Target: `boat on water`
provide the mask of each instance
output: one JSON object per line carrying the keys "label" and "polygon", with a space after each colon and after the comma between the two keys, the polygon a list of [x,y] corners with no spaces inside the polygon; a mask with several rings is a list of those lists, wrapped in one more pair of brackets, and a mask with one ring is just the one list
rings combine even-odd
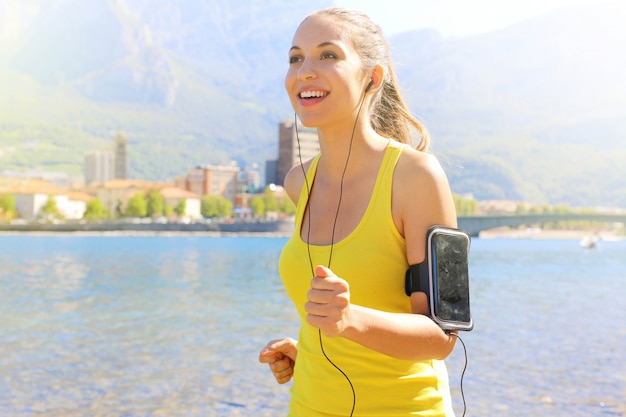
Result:
{"label": "boat on water", "polygon": [[598,238],[594,236],[595,237],[586,237],[582,239],[581,238],[580,245],[581,247],[586,249],[590,249],[595,248],[598,246],[599,240]]}

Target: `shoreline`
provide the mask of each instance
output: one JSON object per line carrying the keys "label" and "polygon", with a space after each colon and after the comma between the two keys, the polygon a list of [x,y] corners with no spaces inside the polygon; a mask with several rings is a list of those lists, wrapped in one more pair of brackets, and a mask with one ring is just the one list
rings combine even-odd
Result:
{"label": "shoreline", "polygon": [[514,239],[526,239],[547,240],[551,239],[566,240],[581,240],[587,238],[596,238],[601,241],[604,240],[621,240],[626,239],[626,236],[622,235],[615,231],[609,230],[599,230],[597,231],[583,230],[531,229],[516,229],[501,228],[479,232],[479,239],[497,239],[501,238]]}
{"label": "shoreline", "polygon": [[158,235],[162,236],[171,235],[197,235],[216,236],[249,235],[258,236],[291,235],[294,229],[293,220],[276,220],[278,221],[260,222],[206,223],[129,223],[125,222],[75,223],[36,223],[14,224],[0,224],[0,234],[87,235],[109,236],[126,235]]}
{"label": "shoreline", "polygon": [[[190,225],[183,225],[169,224],[167,228],[157,224],[138,225],[140,227],[131,227],[127,224],[121,224],[116,227],[101,227],[95,228],[75,227],[85,225],[69,225],[65,224],[55,225],[48,224],[42,225],[0,225],[0,236],[30,235],[35,236],[96,236],[107,237],[130,236],[147,236],[170,237],[188,236],[199,237],[248,237],[289,238],[293,233],[293,222],[247,223],[228,224],[223,230],[215,228],[207,228],[189,227]],[[609,230],[590,231],[586,230],[558,230],[530,228],[526,229],[499,228],[480,232],[476,238],[483,239],[522,239],[545,240],[581,240],[587,238],[596,238],[600,241],[626,240],[626,236],[615,231]]]}
{"label": "shoreline", "polygon": [[290,237],[292,233],[280,232],[223,232],[201,231],[138,231],[128,230],[106,231],[12,231],[0,230],[0,236],[18,236],[22,235],[39,236],[86,236],[109,237],[120,237],[125,236],[148,237],[152,236],[157,237],[182,237],[186,236],[193,237],[252,237],[275,238],[283,238]]}

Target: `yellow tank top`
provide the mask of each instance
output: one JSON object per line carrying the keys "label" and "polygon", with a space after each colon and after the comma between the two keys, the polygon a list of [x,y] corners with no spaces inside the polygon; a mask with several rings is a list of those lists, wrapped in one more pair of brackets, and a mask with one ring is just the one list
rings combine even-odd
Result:
{"label": "yellow tank top", "polygon": [[[312,275],[308,254],[309,249],[313,265],[328,265],[330,246],[307,245],[301,238],[300,232],[308,194],[305,183],[298,202],[295,223],[295,231],[284,247],[279,262],[279,270],[283,283],[301,318],[301,327],[298,340],[298,352],[291,395],[289,416],[296,417],[349,416],[353,405],[352,383],[356,398],[353,416],[446,416],[445,408],[449,408],[449,396],[447,376],[443,362],[434,360],[416,362],[396,359],[364,347],[341,337],[332,338],[321,336],[324,351],[333,363],[344,372],[351,382],[323,356],[318,329],[307,324],[304,306]],[[408,266],[405,241],[396,228],[391,213],[391,197],[393,172],[404,145],[391,139],[382,162],[368,207],[357,227],[344,239],[334,244],[331,269],[350,284],[351,303],[389,312],[410,312],[410,303],[404,291],[404,277]],[[307,175],[308,183],[313,183],[320,155],[313,160]]]}

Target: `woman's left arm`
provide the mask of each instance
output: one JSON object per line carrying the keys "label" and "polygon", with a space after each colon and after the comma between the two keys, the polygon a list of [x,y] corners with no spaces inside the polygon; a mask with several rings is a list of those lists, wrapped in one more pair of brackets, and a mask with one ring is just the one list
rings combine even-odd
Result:
{"label": "woman's left arm", "polygon": [[[351,304],[348,283],[326,268],[319,266],[312,281],[305,308],[308,313],[307,321],[320,329],[328,336],[341,336],[374,350],[396,358],[412,360],[445,359],[455,347],[456,338],[447,334],[428,316],[427,300],[424,293],[415,292],[410,299],[412,313],[391,313]],[[393,186],[392,209],[394,220],[399,230],[405,237],[409,264],[421,263],[425,257],[426,232],[433,225],[456,227],[456,215],[452,196],[445,173],[437,160],[429,154],[406,149],[396,168]]]}
{"label": "woman's left arm", "polygon": [[[425,315],[417,313],[391,313],[357,305],[351,303],[348,283],[336,275],[329,269],[321,265],[316,267],[316,276],[312,280],[305,309],[308,313],[306,318],[309,324],[320,329],[326,336],[333,337],[340,336],[392,357],[408,360],[446,359],[454,347],[456,338],[447,334],[437,326],[435,322]],[[420,293],[414,293],[410,300],[413,312],[423,307]]]}

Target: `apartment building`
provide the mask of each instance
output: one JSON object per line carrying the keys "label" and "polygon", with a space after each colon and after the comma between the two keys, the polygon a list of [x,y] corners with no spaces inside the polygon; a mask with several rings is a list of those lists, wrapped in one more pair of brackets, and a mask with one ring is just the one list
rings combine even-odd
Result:
{"label": "apartment building", "polygon": [[113,148],[109,148],[90,151],[84,154],[83,169],[85,184],[99,183],[102,184],[115,179],[127,179],[127,167],[128,163],[127,156],[127,139],[123,133],[119,133],[115,139]]}
{"label": "apartment building", "polygon": [[229,200],[235,205],[236,197],[238,190],[238,178],[240,174],[240,168],[235,165],[208,165],[206,166],[200,166],[189,170],[186,176],[176,178],[175,183],[176,186],[201,196],[219,195]]}
{"label": "apartment building", "polygon": [[294,120],[285,120],[279,124],[279,142],[278,159],[274,161],[267,161],[266,166],[266,184],[272,184],[284,185],[284,179],[288,171],[301,160],[305,161],[315,156],[320,150],[316,128],[310,128],[295,124]]}
{"label": "apartment building", "polygon": [[95,182],[105,183],[115,178],[115,159],[113,150],[103,149],[87,152],[84,156],[84,161],[83,168],[85,183],[88,185]]}

